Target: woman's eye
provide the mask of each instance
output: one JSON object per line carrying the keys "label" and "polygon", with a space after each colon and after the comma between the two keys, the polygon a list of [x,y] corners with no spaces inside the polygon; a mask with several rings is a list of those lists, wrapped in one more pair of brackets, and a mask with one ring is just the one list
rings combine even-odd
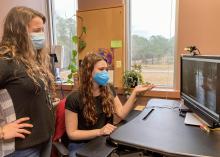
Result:
{"label": "woman's eye", "polygon": [[101,68],[98,70],[103,71],[105,71],[103,70],[108,71],[108,68]]}
{"label": "woman's eye", "polygon": [[40,33],[45,31],[41,28],[36,28],[38,29],[34,29],[33,32],[36,33]]}

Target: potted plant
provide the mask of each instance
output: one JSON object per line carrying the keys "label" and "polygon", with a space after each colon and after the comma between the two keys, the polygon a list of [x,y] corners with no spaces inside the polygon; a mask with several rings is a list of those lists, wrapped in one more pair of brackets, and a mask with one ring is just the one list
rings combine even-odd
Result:
{"label": "potted plant", "polygon": [[123,86],[125,90],[125,95],[130,95],[131,91],[131,89],[140,84],[143,84],[143,77],[141,73],[141,69],[142,69],[141,65],[135,64],[132,68],[134,69],[125,71],[125,73],[123,75]]}
{"label": "potted plant", "polygon": [[[78,79],[78,64],[77,66],[78,53],[79,53],[86,47],[86,43],[83,39],[83,36],[86,35],[87,30],[85,26],[82,26],[81,32],[79,36],[76,35],[72,37],[72,43],[76,45],[76,49],[73,49],[72,52],[71,61],[68,67],[69,71],[70,69],[70,74],[68,76],[68,81],[69,83],[73,83],[73,80],[77,81]],[[83,23],[83,18],[79,16],[76,17],[80,18]]]}

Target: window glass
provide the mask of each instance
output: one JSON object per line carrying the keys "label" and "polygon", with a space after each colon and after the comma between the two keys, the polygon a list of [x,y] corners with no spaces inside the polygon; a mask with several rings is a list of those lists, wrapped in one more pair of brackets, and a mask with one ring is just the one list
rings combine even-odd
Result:
{"label": "window glass", "polygon": [[73,37],[76,33],[76,16],[77,5],[76,0],[52,0],[52,21],[53,39],[54,45],[58,45],[62,46],[61,52],[62,51],[63,51],[62,66],[61,68],[67,69],[68,66],[70,62],[71,56],[72,51],[75,45],[72,42],[72,35]]}
{"label": "window glass", "polygon": [[135,64],[142,64],[142,73],[145,81],[152,83],[156,85],[164,86],[169,87],[173,87],[174,69],[174,62],[175,24],[175,20],[176,0],[130,0],[129,3],[129,15],[130,15],[128,24],[129,32],[129,37],[130,49],[128,50],[130,54],[128,60],[131,67]]}

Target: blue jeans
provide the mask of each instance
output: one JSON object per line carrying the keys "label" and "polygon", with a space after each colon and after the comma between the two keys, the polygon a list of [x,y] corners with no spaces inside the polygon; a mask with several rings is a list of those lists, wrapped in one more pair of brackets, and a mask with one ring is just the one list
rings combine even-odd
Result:
{"label": "blue jeans", "polygon": [[71,142],[73,143],[69,143],[68,147],[69,153],[69,157],[76,157],[76,153],[77,149],[81,148],[85,143],[75,143]]}
{"label": "blue jeans", "polygon": [[25,149],[21,150],[17,150],[11,154],[10,154],[5,157],[50,157],[51,153],[52,141],[50,140],[46,142],[35,147]]}

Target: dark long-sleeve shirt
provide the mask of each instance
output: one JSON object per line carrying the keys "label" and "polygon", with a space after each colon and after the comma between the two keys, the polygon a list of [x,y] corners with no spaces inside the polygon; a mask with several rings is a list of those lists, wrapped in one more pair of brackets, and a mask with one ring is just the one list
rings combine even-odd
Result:
{"label": "dark long-sleeve shirt", "polygon": [[23,63],[18,64],[15,60],[11,59],[4,59],[0,58],[0,89],[7,89],[10,95],[13,102],[17,119],[24,117],[30,117],[29,123],[34,124],[32,129],[26,128],[31,131],[31,135],[26,135],[25,139],[16,138],[15,143],[16,150],[21,149],[29,148],[35,146],[42,143],[46,141],[51,137],[53,128],[53,112],[51,108],[51,105],[48,100],[48,93],[45,89],[44,83],[38,79],[40,86],[36,92],[37,87],[34,83],[33,80],[29,77],[25,71],[25,67]]}

